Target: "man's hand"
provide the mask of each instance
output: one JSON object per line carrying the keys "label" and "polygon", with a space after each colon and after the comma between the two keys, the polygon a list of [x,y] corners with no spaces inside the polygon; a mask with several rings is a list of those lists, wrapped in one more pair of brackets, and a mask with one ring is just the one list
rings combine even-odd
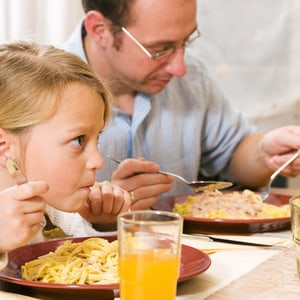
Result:
{"label": "man's hand", "polygon": [[120,186],[125,189],[130,193],[131,197],[132,204],[131,208],[136,210],[139,209],[147,209],[154,205],[154,204],[158,202],[158,196],[171,190],[174,179],[173,177],[157,173],[160,169],[158,164],[146,160],[141,158],[142,159],[126,159],[119,164],[118,167],[112,176],[112,182]]}

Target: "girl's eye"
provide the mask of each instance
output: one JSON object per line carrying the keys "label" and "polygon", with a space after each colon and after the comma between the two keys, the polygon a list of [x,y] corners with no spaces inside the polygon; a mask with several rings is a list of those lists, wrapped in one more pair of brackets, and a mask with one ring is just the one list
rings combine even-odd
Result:
{"label": "girl's eye", "polygon": [[84,142],[84,136],[79,136],[75,138],[71,141],[71,143],[72,145],[77,146],[82,146],[82,145]]}

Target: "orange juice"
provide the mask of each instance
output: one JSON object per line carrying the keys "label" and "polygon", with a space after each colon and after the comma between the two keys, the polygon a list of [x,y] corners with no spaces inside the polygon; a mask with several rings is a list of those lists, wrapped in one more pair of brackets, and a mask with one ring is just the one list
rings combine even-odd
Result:
{"label": "orange juice", "polygon": [[179,274],[179,259],[178,255],[169,253],[155,253],[155,250],[149,250],[144,252],[125,254],[119,258],[120,289],[120,300],[174,300],[176,296],[177,281]]}

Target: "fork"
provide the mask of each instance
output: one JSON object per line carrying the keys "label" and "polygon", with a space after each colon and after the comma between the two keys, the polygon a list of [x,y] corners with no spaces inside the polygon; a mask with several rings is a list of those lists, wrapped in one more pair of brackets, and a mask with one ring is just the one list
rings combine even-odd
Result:
{"label": "fork", "polygon": [[[224,181],[189,181],[182,177],[182,176],[172,173],[164,171],[158,171],[158,173],[172,176],[176,178],[191,187],[196,193],[199,192],[209,190],[218,190],[226,188],[232,186],[232,182]],[[117,163],[121,163],[121,160],[114,158],[109,155],[106,156],[106,157]]]}
{"label": "fork", "polygon": [[19,166],[16,162],[9,158],[7,158],[6,161],[6,168],[9,174],[16,183],[17,184],[19,185],[27,182],[27,178],[26,177]]}
{"label": "fork", "polygon": [[158,173],[172,176],[183,182],[189,186],[196,192],[204,191],[209,190],[218,190],[230,187],[232,186],[232,182],[224,181],[189,181],[177,174],[172,173],[164,171],[158,171]]}
{"label": "fork", "polygon": [[271,175],[269,181],[267,185],[261,194],[261,196],[262,200],[263,200],[267,199],[270,193],[271,186],[274,180],[283,169],[284,169],[296,159],[299,157],[299,152],[297,151],[296,153],[281,166]]}

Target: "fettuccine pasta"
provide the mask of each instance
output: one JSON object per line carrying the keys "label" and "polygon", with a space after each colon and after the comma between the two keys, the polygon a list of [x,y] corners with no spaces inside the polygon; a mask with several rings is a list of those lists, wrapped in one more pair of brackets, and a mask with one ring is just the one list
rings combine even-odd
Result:
{"label": "fettuccine pasta", "polygon": [[55,252],[51,252],[27,263],[21,267],[22,275],[23,279],[27,280],[50,283],[71,284],[113,284],[119,282],[118,273],[118,257],[117,253],[118,243],[117,241],[110,242],[101,238],[90,238],[78,243],[73,243],[69,240],[57,248]]}
{"label": "fettuccine pasta", "polygon": [[263,202],[260,196],[252,191],[246,189],[242,192],[230,192],[223,193],[217,190],[213,191],[206,191],[200,194],[188,197],[186,201],[182,204],[176,203],[173,210],[175,212],[185,216],[190,216],[202,218],[225,219],[255,219],[278,218],[290,217],[290,210],[289,205],[277,206]]}

